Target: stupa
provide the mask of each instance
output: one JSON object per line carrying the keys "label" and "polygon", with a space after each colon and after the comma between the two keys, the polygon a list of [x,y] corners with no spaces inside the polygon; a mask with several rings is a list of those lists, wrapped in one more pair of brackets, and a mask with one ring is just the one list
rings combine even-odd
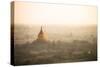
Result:
{"label": "stupa", "polygon": [[47,40],[47,36],[45,32],[43,30],[41,25],[41,28],[37,38],[37,41],[47,42],[48,38]]}

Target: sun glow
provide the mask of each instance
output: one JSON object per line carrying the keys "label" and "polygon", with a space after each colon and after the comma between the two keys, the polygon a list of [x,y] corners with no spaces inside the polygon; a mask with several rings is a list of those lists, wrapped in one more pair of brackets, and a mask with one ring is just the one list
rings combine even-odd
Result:
{"label": "sun glow", "polygon": [[82,25],[86,24],[84,25],[91,24],[96,24],[97,20],[97,13],[96,15],[97,11],[97,8],[94,6],[95,7],[91,6],[93,7],[89,6],[75,5],[64,5],[50,4],[36,3],[32,3],[28,2],[30,3],[22,2],[15,2],[15,24],[41,24],[39,25],[43,24],[44,26],[44,24],[48,25],[53,24],[62,24],[66,25],[64,24],[69,25]]}

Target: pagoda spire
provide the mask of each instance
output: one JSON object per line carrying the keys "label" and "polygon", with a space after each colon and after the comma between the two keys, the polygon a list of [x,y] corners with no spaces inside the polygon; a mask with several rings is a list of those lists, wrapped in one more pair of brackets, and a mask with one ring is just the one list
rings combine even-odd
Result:
{"label": "pagoda spire", "polygon": [[39,34],[43,34],[42,26],[41,25],[41,29]]}
{"label": "pagoda spire", "polygon": [[43,30],[43,27],[41,26],[40,32],[39,32],[37,40],[40,41],[47,41],[46,35]]}

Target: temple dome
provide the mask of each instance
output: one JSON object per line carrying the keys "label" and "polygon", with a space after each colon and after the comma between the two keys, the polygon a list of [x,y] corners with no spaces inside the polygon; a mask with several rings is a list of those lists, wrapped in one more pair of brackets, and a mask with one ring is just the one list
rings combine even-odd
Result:
{"label": "temple dome", "polygon": [[41,27],[40,32],[39,32],[37,40],[40,41],[47,41],[47,36],[45,32],[43,30],[41,25]]}

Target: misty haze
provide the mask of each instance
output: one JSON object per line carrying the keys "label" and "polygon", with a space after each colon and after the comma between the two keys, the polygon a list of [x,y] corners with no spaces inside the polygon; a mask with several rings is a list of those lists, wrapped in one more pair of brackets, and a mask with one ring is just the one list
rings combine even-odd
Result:
{"label": "misty haze", "polygon": [[77,5],[58,4],[50,3],[52,4],[46,3],[39,3],[16,1],[17,2],[12,2],[12,10],[11,8],[12,13],[11,18],[12,18],[11,27],[11,46],[12,55],[11,60],[12,58],[12,64],[17,65],[21,65],[38,64],[42,64],[59,63],[72,62],[89,61],[93,61],[97,60],[97,7],[95,6]]}
{"label": "misty haze", "polygon": [[40,32],[41,28],[41,26],[37,25],[39,26],[33,25],[34,26],[21,25],[17,25],[15,26],[14,35],[14,42],[15,48],[14,46],[15,65],[33,64],[42,64],[49,63],[70,62],[81,61],[85,61],[96,60],[97,58],[97,40],[96,25],[82,26],[75,26],[71,27],[66,25],[59,26],[55,25],[43,26],[42,28],[45,36],[47,36],[47,41],[39,41],[37,40],[39,32]]}

